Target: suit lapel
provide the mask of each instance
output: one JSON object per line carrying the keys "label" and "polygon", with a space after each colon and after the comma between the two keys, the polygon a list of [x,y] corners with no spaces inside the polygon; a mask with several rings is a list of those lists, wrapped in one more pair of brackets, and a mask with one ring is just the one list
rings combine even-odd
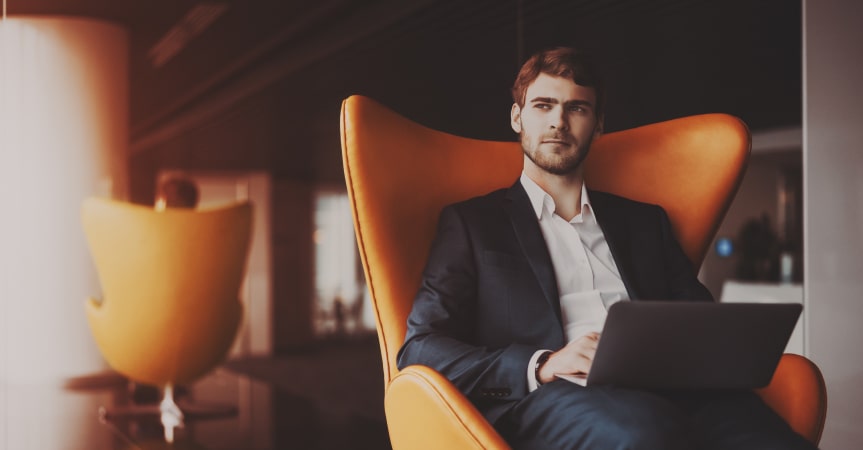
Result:
{"label": "suit lapel", "polygon": [[561,322],[561,316],[557,283],[548,249],[529,198],[521,183],[517,181],[508,191],[505,198],[504,207],[509,215],[516,235],[520,245],[536,277],[547,300],[555,314],[559,322]]}
{"label": "suit lapel", "polygon": [[631,250],[629,223],[624,211],[610,205],[607,196],[601,192],[587,190],[593,211],[605,237],[630,299],[636,299],[640,296],[631,282],[633,271],[633,256]]}

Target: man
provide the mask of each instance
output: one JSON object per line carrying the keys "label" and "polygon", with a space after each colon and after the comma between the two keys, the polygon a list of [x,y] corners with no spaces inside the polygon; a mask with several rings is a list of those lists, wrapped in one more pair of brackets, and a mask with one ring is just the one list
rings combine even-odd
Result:
{"label": "man", "polygon": [[512,187],[446,207],[440,215],[438,230],[408,324],[408,331],[398,359],[399,367],[420,363],[436,369],[455,384],[516,449],[578,449],[812,448],[751,392],[715,393],[660,393],[609,387],[585,387],[560,379],[556,375],[586,376],[590,368],[608,306],[615,302],[644,299],[712,300],[673,236],[667,216],[661,208],[585,188],[583,162],[594,139],[602,132],[604,91],[588,57],[571,49],[559,48],[535,54],[521,69],[513,87],[512,129],[519,134],[524,152],[524,172]]}

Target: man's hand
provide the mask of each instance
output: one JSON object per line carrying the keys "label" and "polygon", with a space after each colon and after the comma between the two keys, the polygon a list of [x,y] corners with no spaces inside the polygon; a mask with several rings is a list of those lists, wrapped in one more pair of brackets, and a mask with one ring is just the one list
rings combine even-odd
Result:
{"label": "man's hand", "polygon": [[552,353],[546,363],[542,365],[539,371],[539,381],[543,384],[548,383],[554,380],[556,374],[588,375],[595,353],[600,335],[601,334],[593,332],[585,335],[572,341],[559,351]]}

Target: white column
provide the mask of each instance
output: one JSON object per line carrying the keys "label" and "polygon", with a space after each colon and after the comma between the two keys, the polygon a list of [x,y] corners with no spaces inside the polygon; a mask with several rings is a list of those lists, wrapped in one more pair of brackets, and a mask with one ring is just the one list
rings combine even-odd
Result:
{"label": "white column", "polygon": [[97,20],[55,17],[6,18],[0,25],[0,211],[0,362],[0,377],[10,384],[51,381],[91,373],[106,368],[88,329],[83,306],[86,297],[102,295],[80,223],[79,209],[83,198],[96,195],[126,198],[127,181],[128,109],[128,37],[125,28]]}
{"label": "white column", "polygon": [[828,405],[826,426],[820,446],[825,449],[859,449],[863,436],[860,420],[863,415],[863,293],[863,179],[863,96],[860,92],[863,74],[863,9],[858,0],[803,0],[803,85],[804,240],[804,302],[806,310],[808,354],[821,369],[827,385]]}

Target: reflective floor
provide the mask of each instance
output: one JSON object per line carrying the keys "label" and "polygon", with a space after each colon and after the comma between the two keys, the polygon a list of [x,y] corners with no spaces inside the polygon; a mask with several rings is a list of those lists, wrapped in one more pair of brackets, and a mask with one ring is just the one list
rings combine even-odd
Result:
{"label": "reflective floor", "polygon": [[274,449],[388,449],[389,445],[382,410],[382,381],[376,341],[313,348],[284,357],[230,362],[192,385],[178,391],[178,402],[186,415],[185,427],[177,430],[174,445],[165,444],[157,411],[158,393],[144,389],[134,389],[121,380],[108,378],[96,383],[68,383],[64,388],[32,385],[6,385],[3,415],[5,419],[0,426],[0,448],[20,450],[33,449],[80,450],[149,449],[267,450]]}

